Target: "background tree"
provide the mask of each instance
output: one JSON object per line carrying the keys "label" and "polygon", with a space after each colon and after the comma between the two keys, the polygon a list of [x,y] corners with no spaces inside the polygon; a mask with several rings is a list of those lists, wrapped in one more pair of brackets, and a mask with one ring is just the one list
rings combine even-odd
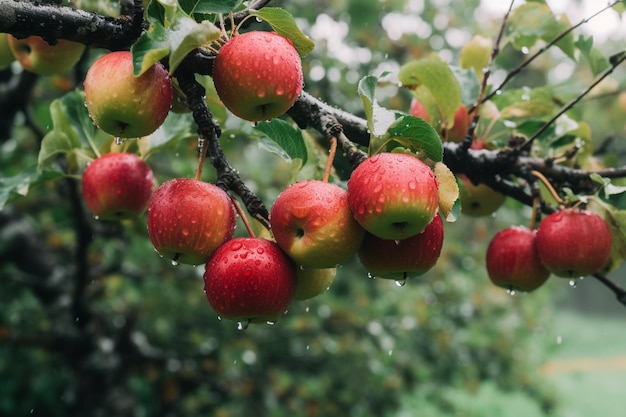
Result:
{"label": "background tree", "polygon": [[[404,405],[452,414],[463,405],[454,393],[479,390],[486,382],[496,383],[500,395],[519,390],[547,413],[556,402],[535,371],[545,349],[536,334],[548,312],[553,286],[569,282],[555,278],[531,295],[513,297],[489,283],[484,267],[485,247],[494,232],[512,224],[530,224],[563,205],[582,204],[600,214],[612,228],[613,252],[608,269],[593,275],[624,304],[624,293],[614,272],[623,259],[622,164],[619,137],[623,136],[623,75],[615,70],[626,57],[617,41],[599,45],[583,31],[587,21],[570,22],[541,2],[523,3],[503,15],[469,24],[485,9],[477,2],[406,3],[402,2],[276,2],[271,9],[265,2],[153,2],[149,4],[84,1],[68,4],[0,1],[0,31],[22,38],[36,34],[53,43],[61,38],[88,46],[73,69],[50,76],[38,76],[14,63],[1,70],[0,236],[0,343],[0,410],[7,415],[248,415],[390,415]],[[233,322],[217,320],[202,291],[203,266],[173,265],[154,253],[144,218],[111,222],[94,219],[81,198],[81,174],[96,156],[116,151],[135,153],[148,161],[159,183],[178,177],[202,176],[203,181],[218,183],[243,203],[256,234],[266,234],[267,209],[283,189],[300,178],[322,178],[333,136],[340,142],[331,180],[344,186],[355,165],[374,146],[387,146],[388,137],[371,129],[374,119],[406,117],[413,98],[428,103],[433,131],[448,139],[454,113],[460,104],[479,111],[474,132],[459,142],[424,139],[405,130],[406,140],[394,142],[414,151],[441,147],[443,163],[453,172],[508,196],[495,218],[472,218],[461,214],[458,202],[449,212],[443,253],[434,269],[400,287],[388,280],[370,279],[356,257],[342,265],[329,291],[312,299],[294,303],[275,326],[252,326],[242,333]],[[245,20],[242,32],[254,29],[283,31],[301,50],[309,48],[308,34],[316,45],[303,59],[304,91],[285,116],[253,126],[225,111],[212,86],[211,71],[220,24],[228,30]],[[90,65],[106,51],[131,49],[137,72],[159,60],[171,70],[179,98],[161,128],[147,138],[120,140],[94,127],[84,105],[82,82]],[[599,15],[623,13],[623,1],[598,9]],[[198,142],[205,143],[208,163],[198,162]],[[456,84],[458,96],[435,92]],[[424,131],[425,120],[403,119]],[[247,235],[241,218],[235,235]],[[550,196],[542,178],[557,190]],[[422,75],[435,67],[434,77]]]}

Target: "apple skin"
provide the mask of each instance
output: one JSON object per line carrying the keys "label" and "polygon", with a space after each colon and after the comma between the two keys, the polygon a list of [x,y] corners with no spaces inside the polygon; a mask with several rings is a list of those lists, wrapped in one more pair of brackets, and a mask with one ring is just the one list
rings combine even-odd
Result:
{"label": "apple skin", "polygon": [[242,323],[275,322],[287,309],[291,303],[296,289],[296,266],[275,242],[262,238],[242,237],[230,240],[217,249],[205,267],[204,286],[208,301],[219,317],[238,321]]}
{"label": "apple skin", "polygon": [[300,301],[309,299],[318,296],[327,290],[334,280],[338,268],[303,268],[301,267],[296,269],[296,289],[294,295],[294,299]]}
{"label": "apple skin", "polygon": [[431,122],[431,118],[428,112],[425,107],[420,101],[415,98],[412,98],[410,105],[410,114],[413,116],[418,117],[423,119],[427,122],[429,123]]}
{"label": "apple skin", "polygon": [[8,37],[9,35],[6,33],[0,33],[0,69],[4,69],[10,67],[11,63],[15,61],[15,58],[9,44]]}
{"label": "apple skin", "polygon": [[604,220],[598,215],[588,210],[574,209],[564,209],[546,216],[538,226],[536,241],[539,258],[546,268],[554,275],[565,278],[578,278],[598,272],[603,268],[609,259],[612,248],[612,236],[609,228]]}
{"label": "apple skin", "polygon": [[494,190],[490,187],[484,184],[475,185],[464,175],[460,173],[459,178],[463,185],[460,189],[461,213],[468,216],[475,217],[487,216],[492,214],[500,208],[506,200],[506,196]]}
{"label": "apple skin", "polygon": [[536,244],[536,231],[523,226],[512,226],[498,232],[489,243],[486,254],[486,267],[490,281],[497,286],[513,291],[530,292],[535,290],[541,286],[548,280],[550,273],[540,261]]}
{"label": "apple skin", "polygon": [[160,63],[155,64],[138,77],[134,76],[132,54],[128,51],[115,51],[101,56],[92,64],[87,72],[84,82],[85,101],[92,120],[100,129],[116,137],[125,138],[137,138],[151,134],[163,123],[169,112],[173,98],[173,90],[172,81],[166,68]]}
{"label": "apple skin", "polygon": [[63,73],[74,67],[82,55],[85,49],[85,45],[83,44],[62,39],[58,39],[54,45],[51,45],[41,37],[35,35],[20,39],[15,38],[13,35],[8,35],[9,46],[15,58],[25,70],[41,75],[46,76],[54,75]]}
{"label": "apple skin", "polygon": [[437,214],[421,233],[403,240],[390,240],[382,239],[371,234],[367,234],[359,251],[358,256],[361,263],[372,277],[398,280],[403,281],[408,278],[423,275],[435,265],[440,255],[443,243],[444,235],[443,222]]}
{"label": "apple skin", "polygon": [[277,198],[270,211],[270,225],[276,242],[295,262],[305,268],[331,268],[343,263],[357,252],[362,243],[365,231],[354,218],[348,203],[348,193],[337,185],[317,180],[305,180],[293,184],[285,189]]}
{"label": "apple skin", "polygon": [[400,240],[413,236],[421,232],[433,220],[438,208],[438,182],[430,168],[416,157],[407,154],[393,153],[382,153],[373,156],[361,163],[353,172],[348,182],[348,201],[354,217],[366,231],[383,239]]}
{"label": "apple skin", "polygon": [[189,178],[176,178],[163,183],[154,193],[148,207],[148,232],[152,243],[159,254],[175,263],[197,265],[206,263],[215,250],[226,241],[232,238],[236,223],[236,214],[231,199],[221,188],[209,183]]}
{"label": "apple skin", "polygon": [[108,153],[96,159],[87,166],[82,177],[82,195],[88,209],[98,218],[104,220],[120,220],[134,218],[144,212],[157,185],[152,170],[146,162],[133,153]]}
{"label": "apple skin", "polygon": [[454,125],[448,130],[447,135],[447,140],[454,142],[462,142],[465,138],[468,132],[472,119],[471,115],[468,114],[467,107],[463,105],[461,105],[455,114],[454,119]]}
{"label": "apple skin", "polygon": [[219,51],[213,65],[213,81],[219,97],[225,106],[235,115],[245,120],[252,121],[268,120],[284,113],[293,106],[303,87],[303,77],[301,59],[290,40],[273,32],[253,31],[233,36]]}

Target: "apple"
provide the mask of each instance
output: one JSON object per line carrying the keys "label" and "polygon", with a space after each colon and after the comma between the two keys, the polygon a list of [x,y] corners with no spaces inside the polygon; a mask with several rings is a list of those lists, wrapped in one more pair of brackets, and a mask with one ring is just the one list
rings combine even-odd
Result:
{"label": "apple", "polygon": [[236,213],[231,200],[225,191],[213,184],[189,178],[176,178],[163,183],[155,192],[150,201],[148,208],[148,231],[152,244],[159,254],[175,263],[181,263],[197,265],[206,263],[215,250],[222,244],[232,238],[236,223]]}
{"label": "apple", "polygon": [[431,118],[426,108],[418,99],[412,98],[410,105],[410,114],[413,116],[418,117],[423,119],[430,124]]}
{"label": "apple", "polygon": [[454,142],[462,142],[465,138],[468,133],[469,128],[472,121],[472,116],[468,114],[468,110],[466,106],[461,105],[455,114],[454,119],[454,123],[452,127],[447,131],[447,140]]}
{"label": "apple", "polygon": [[130,51],[116,51],[100,56],[88,69],[84,82],[84,89],[86,106],[93,121],[103,131],[120,138],[137,138],[151,134],[163,123],[171,107],[173,98],[173,90],[172,81],[167,70],[162,64],[157,62],[139,76],[135,76],[133,72],[133,59]]}
{"label": "apple", "polygon": [[76,64],[82,55],[85,49],[85,45],[83,44],[62,39],[58,39],[54,44],[50,44],[42,38],[35,35],[20,39],[17,38],[12,35],[8,35],[9,46],[15,58],[25,70],[41,75],[47,76],[51,75],[60,74],[69,70]]}
{"label": "apple", "polygon": [[144,212],[156,187],[156,182],[152,171],[148,164],[135,154],[127,153],[108,153],[97,158],[87,166],[82,175],[82,195],[88,209],[98,218],[104,220],[119,220],[133,218]]}
{"label": "apple", "polygon": [[611,232],[605,221],[598,215],[590,211],[575,208],[561,210],[549,215],[542,220],[538,227],[536,241],[539,258],[546,268],[556,276],[568,278],[577,278],[598,272],[603,268],[609,259],[612,248],[612,237]]}
{"label": "apple", "polygon": [[233,36],[219,51],[213,65],[213,79],[215,88],[223,104],[235,115],[245,120],[252,121],[268,120],[284,113],[294,104],[303,87],[303,76],[300,56],[290,40],[273,32],[253,31]]}
{"label": "apple", "polygon": [[337,185],[317,180],[306,180],[293,184],[280,193],[270,211],[270,225],[276,242],[296,263],[306,268],[327,268],[334,267],[346,261],[357,252],[365,235],[365,231],[354,218],[348,203],[348,193]]}
{"label": "apple", "polygon": [[489,243],[486,254],[486,267],[489,278],[493,284],[511,291],[531,292],[543,285],[551,274],[540,261],[536,243],[537,232],[526,227],[518,226],[512,226],[498,232]]}
{"label": "apple", "polygon": [[9,67],[11,63],[15,61],[15,58],[12,51],[11,51],[8,39],[9,34],[5,33],[0,33],[0,69],[4,69]]}
{"label": "apple", "polygon": [[306,300],[312,298],[321,294],[327,290],[334,280],[338,268],[303,268],[301,267],[296,269],[296,289],[294,295],[294,300]]}
{"label": "apple", "polygon": [[397,153],[381,153],[368,158],[354,170],[348,182],[348,202],[355,218],[365,230],[380,238],[396,240],[408,238],[421,232],[434,218],[438,208],[438,182],[430,168],[424,163],[413,155]]}
{"label": "apple", "polygon": [[467,176],[461,174],[458,176],[462,183],[460,189],[461,213],[468,216],[477,217],[491,215],[502,206],[506,199],[506,196],[496,191],[487,185],[483,184],[474,185]]}
{"label": "apple", "polygon": [[433,267],[439,258],[443,243],[444,234],[443,223],[439,215],[436,215],[420,234],[401,240],[388,240],[380,238],[368,233],[365,238],[363,244],[358,253],[359,260],[372,277],[392,279],[402,282],[407,278],[422,275]]}
{"label": "apple", "polygon": [[274,322],[287,310],[293,298],[296,287],[296,266],[275,242],[263,238],[249,237],[240,237],[229,241],[219,247],[205,266],[204,281],[205,292],[209,303],[219,317],[234,320],[241,323]]}

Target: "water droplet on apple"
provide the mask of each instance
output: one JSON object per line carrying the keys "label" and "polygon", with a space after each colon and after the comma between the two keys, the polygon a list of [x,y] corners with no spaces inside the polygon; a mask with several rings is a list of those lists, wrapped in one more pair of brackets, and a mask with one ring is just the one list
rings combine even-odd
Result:
{"label": "water droplet on apple", "polygon": [[248,321],[244,322],[238,322],[237,325],[237,329],[240,330],[245,330],[249,327],[250,321],[249,319]]}
{"label": "water droplet on apple", "polygon": [[406,283],[406,279],[398,279],[400,280],[395,280],[395,285],[399,287],[401,287],[405,285]]}
{"label": "water droplet on apple", "polygon": [[218,321],[222,321],[222,317],[221,316],[217,316]]}
{"label": "water droplet on apple", "polygon": [[126,140],[125,138],[117,137],[115,137],[114,140],[115,145],[122,145]]}
{"label": "water droplet on apple", "polygon": [[508,288],[506,291],[508,295],[515,296],[516,294],[516,292],[514,288]]}
{"label": "water droplet on apple", "polygon": [[376,277],[372,274],[368,272],[367,276],[369,280],[370,279],[376,279]]}
{"label": "water droplet on apple", "polygon": [[573,288],[576,288],[577,284],[576,280],[569,280],[569,286]]}
{"label": "water droplet on apple", "polygon": [[400,245],[400,240],[394,240],[395,245]]}
{"label": "water droplet on apple", "polygon": [[281,87],[283,86],[278,86],[275,90],[276,95],[280,96],[284,94],[285,92],[285,90]]}
{"label": "water droplet on apple", "polygon": [[232,242],[230,246],[230,249],[233,251],[237,251],[241,249],[243,245],[242,244],[241,242]]}
{"label": "water droplet on apple", "polygon": [[269,320],[265,323],[268,325],[274,325],[276,324],[276,320]]}

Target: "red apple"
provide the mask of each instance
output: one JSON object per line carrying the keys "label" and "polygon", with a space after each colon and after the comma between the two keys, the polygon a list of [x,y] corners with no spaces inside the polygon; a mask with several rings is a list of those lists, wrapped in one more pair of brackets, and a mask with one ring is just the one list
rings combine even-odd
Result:
{"label": "red apple", "polygon": [[413,155],[394,153],[383,153],[372,156],[359,165],[353,172],[348,183],[348,202],[355,218],[367,232],[384,239],[400,240],[413,236],[421,232],[432,220],[437,212],[439,200],[438,193],[438,183],[431,169],[424,163]]}
{"label": "red apple", "polygon": [[138,77],[133,74],[133,59],[130,51],[116,51],[101,56],[90,66],[84,81],[84,88],[86,104],[90,115],[94,123],[105,132],[120,138],[136,138],[148,135],[155,131],[164,121],[172,104],[173,96],[173,88],[171,79],[167,70],[161,63],[156,63]]}
{"label": "red apple", "polygon": [[297,268],[296,273],[296,288],[294,296],[294,300],[304,300],[312,298],[321,294],[327,290],[334,280],[338,268]]}
{"label": "red apple", "polygon": [[407,278],[422,275],[435,265],[440,255],[444,236],[443,223],[439,215],[436,215],[429,225],[420,234],[401,240],[385,240],[368,233],[365,238],[363,244],[358,253],[359,258],[362,264],[371,276],[403,281]]}
{"label": "red apple", "polygon": [[219,247],[206,265],[204,275],[205,293],[210,304],[219,317],[234,320],[246,324],[252,322],[275,322],[288,308],[293,298],[296,286],[296,269],[294,264],[276,243],[262,238],[243,237],[233,239]]}
{"label": "red apple", "polygon": [[411,101],[410,106],[410,114],[413,116],[418,117],[423,119],[430,124],[431,118],[426,108],[420,101],[415,98],[414,97]]}
{"label": "red apple", "polygon": [[245,120],[254,121],[267,120],[285,113],[295,102],[302,89],[303,79],[301,60],[299,55],[290,40],[273,32],[253,31],[233,36],[219,51],[213,65],[213,79],[216,91],[224,105],[235,115]]}
{"label": "red apple", "polygon": [[448,130],[447,135],[447,140],[455,142],[460,142],[464,140],[468,132],[472,119],[471,115],[468,114],[468,110],[466,106],[461,105],[455,114],[454,119],[454,123],[452,127]]}
{"label": "red apple", "polygon": [[118,220],[136,217],[145,210],[156,187],[156,183],[152,171],[147,163],[136,155],[129,153],[108,153],[94,160],[85,170],[82,177],[82,194],[87,207],[97,217],[104,220]]}
{"label": "red apple", "polygon": [[85,45],[80,43],[59,39],[54,44],[50,44],[42,38],[38,36],[31,36],[21,39],[17,39],[13,35],[9,35],[8,40],[10,48],[15,58],[25,70],[41,75],[48,76],[63,73],[74,67],[84,52]]}
{"label": "red apple", "polygon": [[338,185],[316,180],[306,180],[291,185],[278,196],[270,211],[270,225],[276,242],[296,263],[306,268],[327,268],[334,267],[346,261],[356,253],[362,242],[365,232],[353,216],[348,203],[348,193]]}
{"label": "red apple", "polygon": [[460,173],[459,178],[463,184],[460,188],[461,213],[468,216],[477,217],[491,215],[502,206],[506,199],[506,196],[494,190],[490,187],[484,184],[475,185],[464,175]]}
{"label": "red apple", "polygon": [[536,231],[526,227],[512,226],[498,232],[491,240],[486,253],[486,266],[489,278],[496,285],[514,291],[531,292],[543,285],[551,274],[544,266],[539,259],[536,243]]}
{"label": "red apple", "polygon": [[220,188],[210,183],[188,178],[179,178],[165,182],[155,192],[149,204],[148,211],[148,232],[153,245],[159,254],[175,263],[182,263],[196,265],[206,263],[215,250],[222,244],[232,238],[236,222],[236,214],[230,197]]}
{"label": "red apple", "polygon": [[541,261],[548,270],[559,277],[572,278],[577,278],[598,272],[603,268],[609,259],[612,247],[612,236],[609,228],[604,220],[598,215],[588,210],[574,209],[564,209],[549,215],[542,220],[538,228],[536,240],[538,255]]}

